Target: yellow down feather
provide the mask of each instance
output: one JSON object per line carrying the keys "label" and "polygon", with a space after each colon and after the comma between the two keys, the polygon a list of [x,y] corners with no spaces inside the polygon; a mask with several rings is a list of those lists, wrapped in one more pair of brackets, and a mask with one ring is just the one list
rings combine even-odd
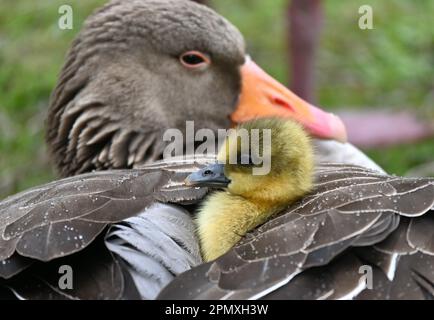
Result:
{"label": "yellow down feather", "polygon": [[[236,144],[230,143],[231,135],[227,138],[218,156],[219,161],[225,161],[225,174],[231,181],[226,190],[212,193],[204,202],[197,214],[196,220],[203,258],[207,261],[213,260],[224,254],[238,242],[245,234],[268,220],[289,205],[310,191],[313,183],[313,173],[314,167],[313,152],[310,139],[301,126],[291,120],[273,119],[259,119],[241,125],[237,130],[243,128],[248,130],[257,129],[271,129],[271,169],[268,175],[252,175],[252,167],[238,164],[228,164],[229,148],[238,148]],[[238,149],[231,151],[242,152]]]}

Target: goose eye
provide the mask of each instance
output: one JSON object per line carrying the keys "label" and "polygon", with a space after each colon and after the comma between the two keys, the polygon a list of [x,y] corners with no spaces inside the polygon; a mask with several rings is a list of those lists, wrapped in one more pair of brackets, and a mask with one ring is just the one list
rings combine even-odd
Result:
{"label": "goose eye", "polygon": [[205,66],[210,64],[210,60],[208,56],[206,55],[197,51],[190,51],[181,55],[180,60],[183,65],[188,68],[197,68]]}

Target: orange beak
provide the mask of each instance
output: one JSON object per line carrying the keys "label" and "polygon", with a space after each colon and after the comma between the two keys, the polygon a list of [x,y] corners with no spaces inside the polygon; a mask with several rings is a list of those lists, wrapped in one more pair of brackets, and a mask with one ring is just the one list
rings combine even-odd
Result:
{"label": "orange beak", "polygon": [[282,117],[291,118],[303,125],[306,131],[315,137],[325,139],[332,139],[343,142],[347,142],[347,136],[345,127],[340,118],[333,114],[324,111],[310,104],[299,97],[269,75],[264,71],[249,58],[247,58],[246,63],[241,67],[242,83],[242,91],[239,103],[235,111],[231,116],[231,120],[235,123],[240,123],[257,118],[272,117]]}

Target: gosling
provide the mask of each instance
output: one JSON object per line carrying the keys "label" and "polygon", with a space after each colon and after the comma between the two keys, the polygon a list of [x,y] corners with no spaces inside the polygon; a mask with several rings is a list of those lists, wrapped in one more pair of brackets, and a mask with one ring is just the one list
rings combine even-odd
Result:
{"label": "gosling", "polygon": [[[287,119],[272,118],[249,121],[239,126],[228,135],[217,156],[217,162],[189,175],[186,180],[186,184],[197,187],[204,186],[225,189],[221,191],[215,191],[207,197],[198,211],[196,219],[197,231],[204,260],[209,261],[216,259],[232,248],[247,233],[276,215],[286,207],[310,192],[313,186],[314,166],[313,148],[309,137],[299,124]],[[259,159],[270,159],[269,174],[255,174],[264,163],[258,164]],[[249,140],[247,149],[242,142],[242,131],[248,134]],[[259,154],[254,155],[253,150],[259,150]],[[263,137],[271,137],[268,142]]]}

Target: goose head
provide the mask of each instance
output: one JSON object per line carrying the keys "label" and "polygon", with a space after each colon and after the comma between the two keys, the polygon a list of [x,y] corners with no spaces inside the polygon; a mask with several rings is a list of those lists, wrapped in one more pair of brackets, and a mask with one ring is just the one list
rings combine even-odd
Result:
{"label": "goose head", "polygon": [[60,173],[64,176],[101,169],[130,168],[161,158],[164,149],[163,132],[171,128],[185,129],[185,120],[194,120],[195,129],[208,128],[214,130],[260,117],[278,116],[296,119],[314,136],[342,140],[346,134],[340,119],[318,109],[299,98],[260,69],[246,54],[244,39],[238,30],[228,21],[207,7],[188,0],[137,0],[127,1],[113,0],[97,11],[86,21],[82,30],[73,43],[51,98],[47,126],[47,141],[53,159]]}

